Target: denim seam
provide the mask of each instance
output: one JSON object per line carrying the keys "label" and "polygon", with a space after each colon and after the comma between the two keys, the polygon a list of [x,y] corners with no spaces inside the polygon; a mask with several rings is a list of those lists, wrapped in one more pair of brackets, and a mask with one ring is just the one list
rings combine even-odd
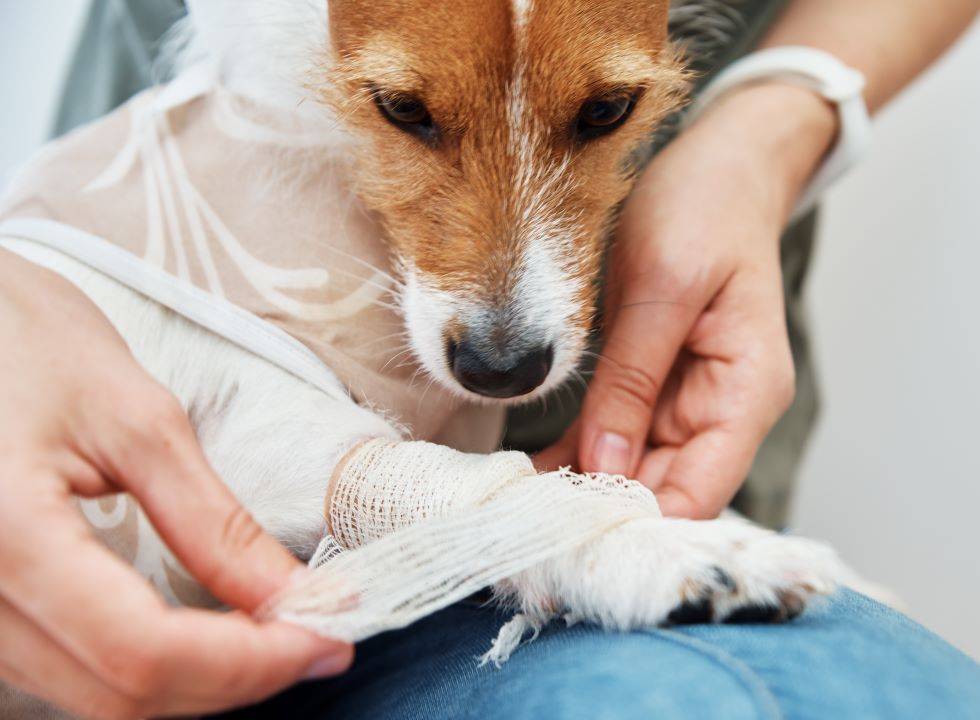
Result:
{"label": "denim seam", "polygon": [[647,631],[650,635],[662,638],[700,654],[728,672],[748,693],[754,700],[761,717],[771,720],[783,720],[784,716],[775,695],[758,674],[746,663],[712,645],[671,630],[660,629]]}

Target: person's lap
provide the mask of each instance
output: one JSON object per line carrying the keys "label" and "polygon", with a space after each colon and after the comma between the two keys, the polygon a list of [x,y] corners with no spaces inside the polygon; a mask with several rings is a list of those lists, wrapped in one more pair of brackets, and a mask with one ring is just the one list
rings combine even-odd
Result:
{"label": "person's lap", "polygon": [[478,666],[477,656],[485,651],[506,617],[470,602],[451,607],[406,629],[376,637],[359,645],[355,668],[339,679],[303,684],[259,706],[229,714],[230,718],[329,718],[385,720],[479,718],[533,719],[732,718],[945,718],[980,718],[980,666],[914,622],[858,594],[845,591],[824,607],[810,611],[789,625],[693,626],[627,634],[606,633],[590,627],[549,626],[536,641],[521,646],[503,667]]}

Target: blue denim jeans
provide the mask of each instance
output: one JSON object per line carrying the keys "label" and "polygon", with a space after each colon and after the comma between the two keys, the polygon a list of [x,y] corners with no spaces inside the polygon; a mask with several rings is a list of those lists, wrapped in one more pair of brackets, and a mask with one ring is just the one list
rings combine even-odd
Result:
{"label": "blue denim jeans", "polygon": [[586,626],[548,628],[536,641],[522,646],[502,668],[478,667],[476,657],[485,651],[505,618],[493,610],[469,602],[456,605],[403,630],[376,637],[360,645],[354,668],[342,678],[303,684],[261,705],[229,714],[233,719],[386,720],[634,720],[777,718],[835,720],[951,720],[980,718],[980,666],[911,620],[854,592],[846,591],[787,625],[702,625],[627,634],[606,633]]}

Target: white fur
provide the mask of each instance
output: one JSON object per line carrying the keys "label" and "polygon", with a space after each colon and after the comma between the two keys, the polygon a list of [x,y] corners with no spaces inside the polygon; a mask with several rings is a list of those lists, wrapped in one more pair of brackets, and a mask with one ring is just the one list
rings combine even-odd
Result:
{"label": "white fur", "polygon": [[579,309],[576,297],[583,289],[580,281],[563,267],[561,259],[571,253],[570,249],[574,241],[559,227],[553,231],[546,225],[542,225],[540,235],[534,234],[527,240],[515,292],[515,298],[520,316],[528,329],[529,336],[542,338],[544,344],[551,344],[554,349],[554,357],[551,371],[543,384],[533,393],[532,398],[545,394],[564,382],[577,365],[586,344],[587,332],[579,330],[573,320]]}
{"label": "white fur", "polygon": [[522,161],[518,167],[523,170],[528,166],[532,159],[530,117],[526,98],[528,65],[527,50],[527,25],[532,7],[533,0],[512,0],[512,10],[514,25],[513,33],[515,45],[513,74],[508,90],[508,126],[511,152]]}
{"label": "white fur", "polygon": [[298,121],[306,121],[314,129],[328,135],[339,131],[339,124],[328,108],[310,97],[309,85],[315,70],[329,54],[329,3],[325,0],[188,0],[189,17],[177,27],[170,41],[172,60],[179,68],[195,62],[208,62],[218,72],[223,85],[234,93],[292,111]]}
{"label": "white fur", "polygon": [[514,20],[515,30],[521,31],[526,27],[531,12],[533,8],[533,0],[512,0],[512,12]]}
{"label": "white fur", "polygon": [[[830,547],[814,541],[778,535],[742,520],[725,519],[710,521],[664,519],[633,521],[574,551],[533,567],[512,579],[514,605],[531,618],[540,622],[558,614],[618,631],[654,627],[664,623],[681,602],[710,601],[713,621],[721,621],[740,608],[753,605],[800,610],[813,595],[832,593],[842,573],[840,561]],[[499,590],[507,595],[507,584]]]}
{"label": "white fur", "polygon": [[403,271],[405,278],[400,300],[403,317],[410,345],[421,364],[430,376],[447,388],[461,395],[477,399],[483,399],[463,388],[453,376],[447,360],[444,329],[458,314],[473,310],[473,303],[441,290],[426,282],[424,277],[412,267],[406,266]]}
{"label": "white fur", "polygon": [[[521,403],[545,395],[563,383],[575,368],[586,345],[587,333],[572,322],[578,310],[576,295],[582,290],[581,281],[567,271],[562,259],[570,254],[573,241],[561,224],[539,223],[526,243],[513,297],[518,320],[512,330],[520,338],[530,343],[554,346],[554,357],[552,369],[542,385],[529,394],[506,402]],[[454,377],[447,361],[444,329],[454,320],[469,328],[479,329],[492,322],[490,310],[462,293],[451,293],[427,283],[423,275],[406,266],[404,286],[400,296],[401,308],[410,344],[421,365],[434,380],[459,395],[478,402],[487,402],[486,398],[464,389]]]}

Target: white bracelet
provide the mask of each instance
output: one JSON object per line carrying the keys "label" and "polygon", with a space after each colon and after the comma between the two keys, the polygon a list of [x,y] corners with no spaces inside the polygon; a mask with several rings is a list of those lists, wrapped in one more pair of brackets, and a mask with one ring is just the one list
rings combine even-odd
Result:
{"label": "white bracelet", "polygon": [[839,129],[835,145],[813,176],[797,203],[791,219],[798,219],[812,208],[824,191],[840,178],[866,154],[871,142],[871,121],[862,95],[866,80],[861,72],[847,66],[828,52],[801,46],[789,46],[769,49],[750,54],[732,64],[709,83],[693,102],[684,119],[685,126],[690,124],[723,94],[741,85],[770,80],[779,80],[812,90],[836,106],[839,120]]}

